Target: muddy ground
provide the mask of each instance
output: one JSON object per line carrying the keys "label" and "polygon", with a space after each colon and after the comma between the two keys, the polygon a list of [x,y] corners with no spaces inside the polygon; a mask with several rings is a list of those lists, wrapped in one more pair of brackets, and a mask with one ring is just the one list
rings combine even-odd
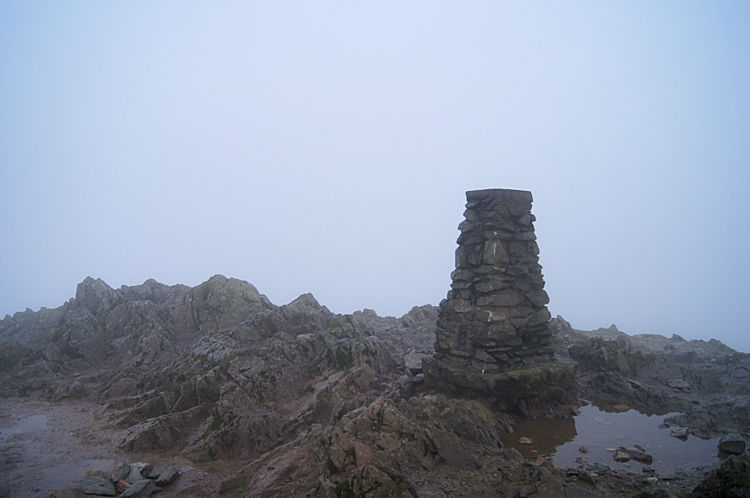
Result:
{"label": "muddy ground", "polygon": [[170,463],[181,467],[181,477],[172,485],[161,492],[159,496],[207,496],[212,494],[226,477],[237,471],[237,464],[218,462],[198,466],[179,456],[151,453],[130,453],[117,449],[127,431],[113,427],[109,420],[112,413],[99,405],[84,401],[66,401],[54,402],[24,398],[4,398],[0,404],[0,497],[46,497],[56,490],[75,487],[86,471],[99,470],[109,473],[117,461],[144,461],[158,465]]}

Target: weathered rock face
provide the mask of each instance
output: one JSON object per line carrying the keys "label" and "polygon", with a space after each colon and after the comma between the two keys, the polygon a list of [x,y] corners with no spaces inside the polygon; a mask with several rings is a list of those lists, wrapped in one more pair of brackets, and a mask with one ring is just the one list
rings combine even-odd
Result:
{"label": "weathered rock face", "polygon": [[504,189],[467,191],[466,219],[459,226],[460,231],[452,289],[440,306],[436,335],[435,359],[426,363],[428,383],[439,389],[466,395],[490,395],[501,408],[522,412],[546,410],[554,405],[570,402],[575,399],[575,372],[572,366],[562,366],[553,362],[552,340],[549,326],[550,314],[546,307],[549,300],[544,288],[531,211],[532,196],[530,192]]}

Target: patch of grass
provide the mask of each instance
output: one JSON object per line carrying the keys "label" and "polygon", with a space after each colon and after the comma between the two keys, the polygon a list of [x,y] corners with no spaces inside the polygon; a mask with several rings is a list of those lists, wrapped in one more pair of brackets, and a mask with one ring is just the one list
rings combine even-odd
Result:
{"label": "patch of grass", "polygon": [[350,482],[348,478],[337,481],[335,490],[337,498],[355,498],[355,494]]}
{"label": "patch of grass", "polygon": [[397,495],[401,495],[409,490],[409,484],[405,481],[401,481],[396,483],[396,485],[388,489],[388,496]]}

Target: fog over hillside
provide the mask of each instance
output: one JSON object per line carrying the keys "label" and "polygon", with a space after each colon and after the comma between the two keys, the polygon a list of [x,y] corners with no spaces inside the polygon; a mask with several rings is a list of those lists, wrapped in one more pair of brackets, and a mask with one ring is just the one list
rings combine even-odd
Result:
{"label": "fog over hillside", "polygon": [[718,338],[737,350],[750,351],[744,308],[750,271],[749,176],[750,82],[750,3],[663,2],[479,3],[383,2],[365,5],[339,1],[276,3],[80,2],[3,2],[0,6],[0,269],[0,315],[63,304],[88,274],[114,287],[138,285],[151,278],[167,284],[197,285],[218,273],[253,283],[275,303],[287,303],[308,291],[337,314],[371,307],[381,315],[401,316],[416,305],[440,303],[448,291],[466,190],[512,187],[533,192],[540,258],[552,313],[564,315],[576,328],[593,329],[614,324],[631,333],[677,334],[688,339]]}

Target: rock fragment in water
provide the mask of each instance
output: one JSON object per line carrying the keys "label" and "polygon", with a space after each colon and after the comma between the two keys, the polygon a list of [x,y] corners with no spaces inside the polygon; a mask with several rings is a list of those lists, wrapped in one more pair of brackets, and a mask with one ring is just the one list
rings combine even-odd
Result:
{"label": "rock fragment in water", "polygon": [[519,438],[518,442],[521,444],[523,444],[528,445],[533,444],[533,440],[531,438],[524,436],[523,436]]}
{"label": "rock fragment in water", "polygon": [[630,456],[626,453],[622,451],[618,450],[613,454],[613,459],[618,462],[626,462],[630,460]]}
{"label": "rock fragment in water", "polygon": [[724,435],[720,440],[719,445],[719,450],[729,454],[739,455],[743,453],[745,450],[746,445],[744,440],[739,434],[733,433]]}
{"label": "rock fragment in water", "polygon": [[670,429],[669,435],[676,438],[684,439],[688,437],[689,432],[687,428],[683,427],[678,427],[671,430]]}
{"label": "rock fragment in water", "polygon": [[634,448],[624,447],[620,447],[619,450],[625,453],[629,458],[645,464],[649,465],[653,463],[653,457],[645,452]]}

